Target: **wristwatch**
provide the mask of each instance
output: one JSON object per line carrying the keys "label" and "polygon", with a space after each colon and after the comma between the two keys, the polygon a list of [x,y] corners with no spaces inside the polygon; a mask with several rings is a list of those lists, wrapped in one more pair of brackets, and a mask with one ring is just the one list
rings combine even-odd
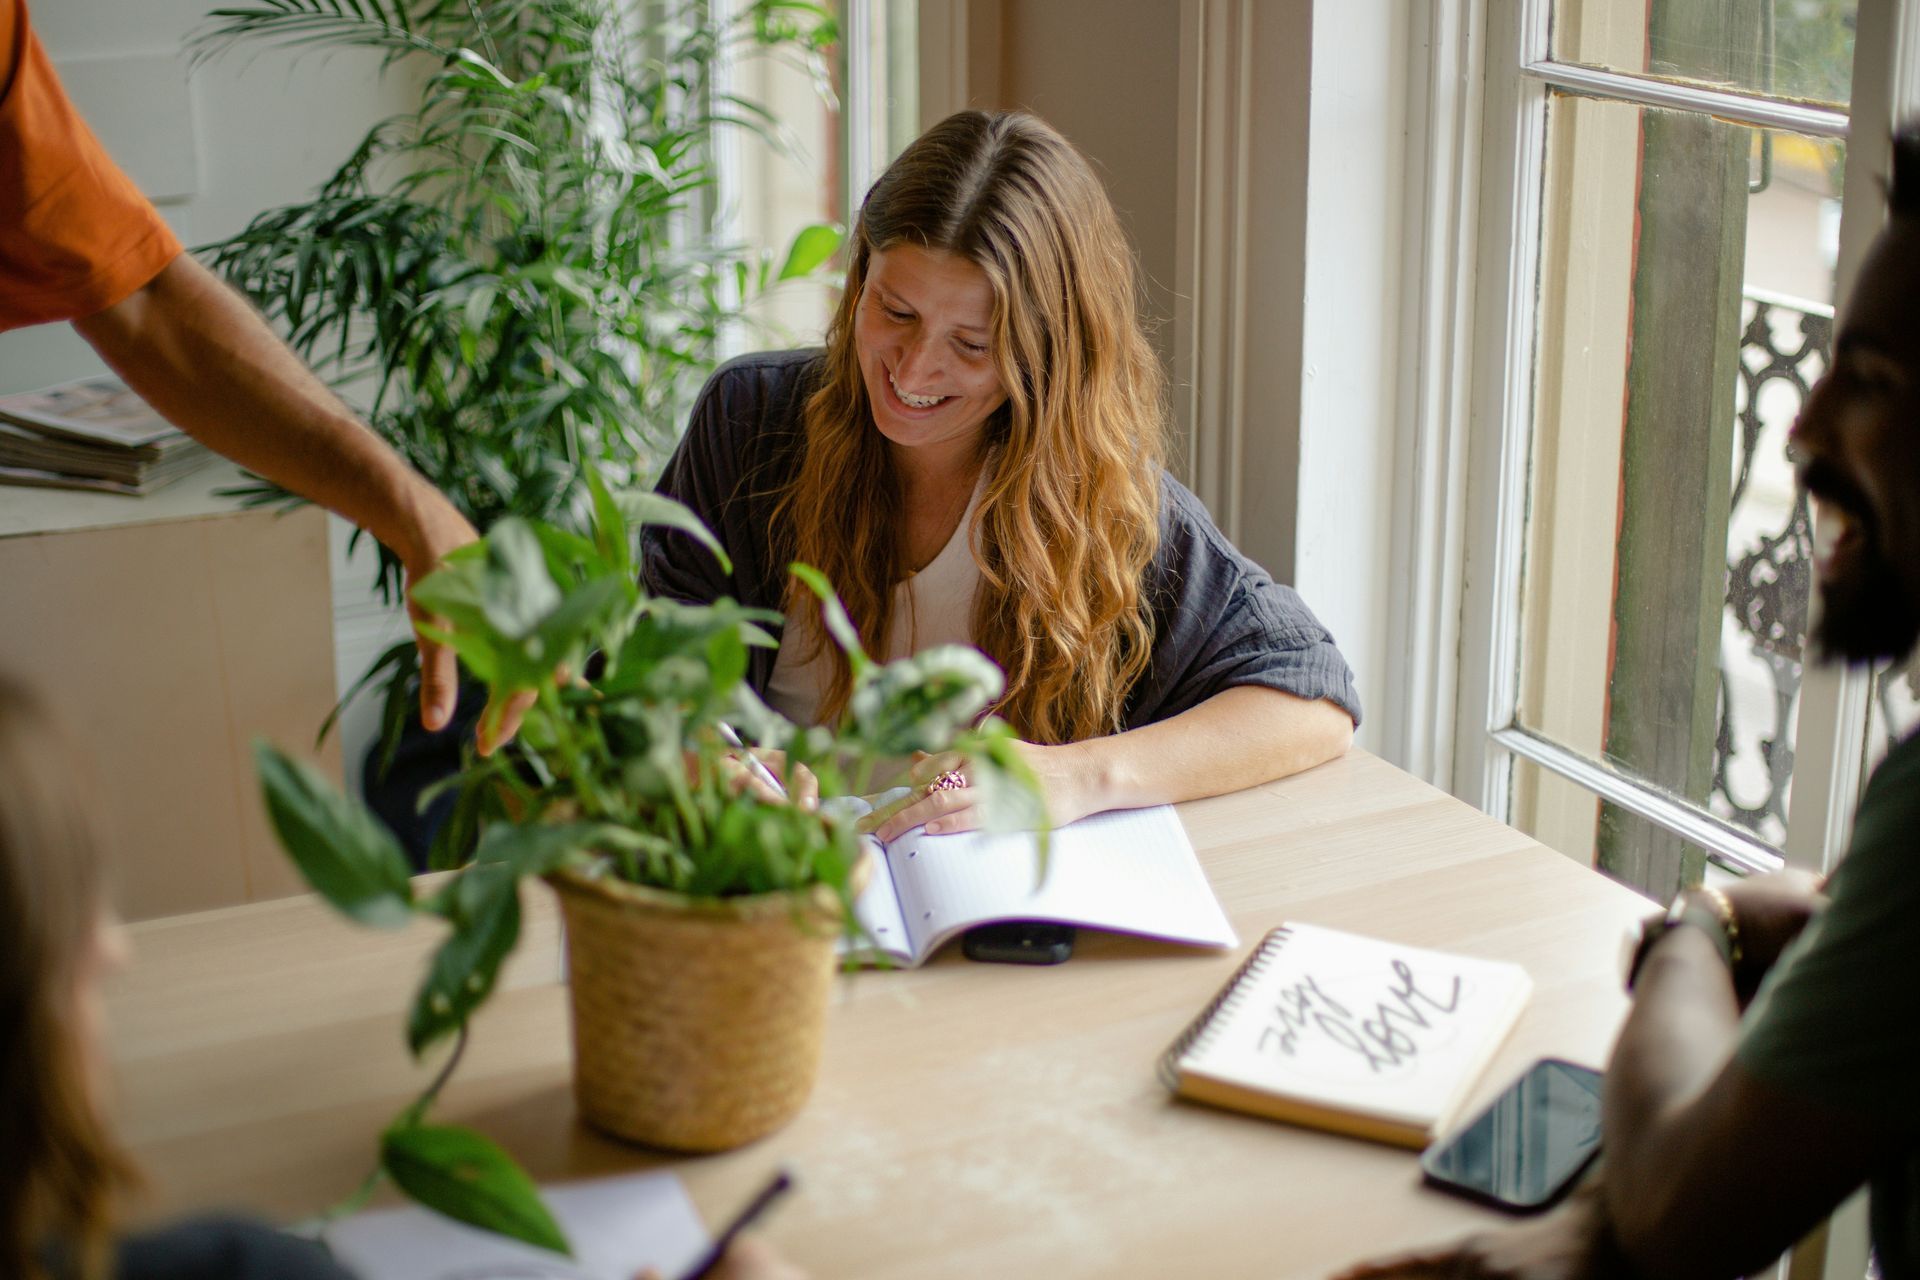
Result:
{"label": "wristwatch", "polygon": [[1639,973],[1655,944],[1670,930],[1686,925],[1700,928],[1712,939],[1730,974],[1737,974],[1742,957],[1738,919],[1731,902],[1723,891],[1707,886],[1682,889],[1674,898],[1663,916],[1651,917],[1644,922],[1627,970],[1625,984],[1628,992],[1634,989]]}

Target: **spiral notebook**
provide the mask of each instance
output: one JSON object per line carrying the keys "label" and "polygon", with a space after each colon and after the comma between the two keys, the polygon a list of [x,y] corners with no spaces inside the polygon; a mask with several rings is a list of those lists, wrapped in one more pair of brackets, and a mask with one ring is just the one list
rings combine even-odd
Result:
{"label": "spiral notebook", "polygon": [[1160,1060],[1161,1079],[1178,1095],[1204,1103],[1416,1149],[1424,1147],[1449,1126],[1469,1092],[1517,1021],[1531,992],[1531,979],[1519,965],[1415,948],[1311,925],[1291,924],[1275,928]]}

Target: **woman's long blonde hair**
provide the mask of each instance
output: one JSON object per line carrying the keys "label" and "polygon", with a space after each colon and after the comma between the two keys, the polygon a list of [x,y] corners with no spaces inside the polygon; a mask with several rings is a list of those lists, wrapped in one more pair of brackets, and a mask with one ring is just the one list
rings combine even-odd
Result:
{"label": "woman's long blonde hair", "polygon": [[0,676],[0,936],[8,940],[0,949],[0,1276],[42,1277],[41,1251],[52,1246],[73,1262],[73,1274],[88,1277],[106,1274],[113,1198],[133,1177],[132,1166],[110,1134],[94,1095],[95,1069],[79,1000],[105,909],[95,837],[74,760],[38,700]]}
{"label": "woman's long blonde hair", "polygon": [[[873,424],[854,340],[855,320],[872,253],[905,243],[950,253],[980,266],[994,291],[991,355],[1009,399],[985,427],[990,472],[970,530],[982,576],[971,625],[976,642],[1006,671],[1007,691],[997,710],[1028,740],[1058,744],[1122,729],[1125,698],[1151,658],[1152,623],[1142,580],[1158,546],[1159,483],[1165,454],[1166,390],[1162,370],[1139,325],[1135,261],[1106,193],[1085,159],[1056,131],[1028,113],[962,111],[933,126],[902,153],[872,187],[856,221],[846,287],[829,328],[821,382],[806,402],[802,464],[780,495],[772,520],[773,544],[823,571],[835,585],[869,652],[885,655],[893,626],[893,589],[906,575],[899,542],[900,494],[886,442]],[[837,719],[852,692],[848,665],[826,640],[809,592],[796,583],[788,589],[788,613],[807,619],[809,652],[834,655],[833,676],[819,709],[822,720]]]}

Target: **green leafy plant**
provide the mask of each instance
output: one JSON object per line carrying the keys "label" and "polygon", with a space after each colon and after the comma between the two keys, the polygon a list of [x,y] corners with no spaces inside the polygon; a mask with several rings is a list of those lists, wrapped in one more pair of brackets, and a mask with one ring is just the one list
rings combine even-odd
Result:
{"label": "green leafy plant", "polygon": [[[688,402],[716,361],[718,338],[759,292],[817,271],[841,243],[836,227],[808,226],[781,255],[710,243],[703,226],[715,179],[713,136],[737,128],[780,142],[778,122],[762,108],[715,85],[722,61],[750,51],[801,62],[825,89],[824,52],[838,37],[832,10],[810,0],[751,0],[717,25],[705,0],[264,0],[212,11],[195,44],[200,58],[243,44],[379,51],[382,71],[420,74],[419,107],[377,123],[311,199],[264,212],[241,232],[202,251],[282,327],[295,350],[335,382],[364,393],[369,421],[482,531],[511,515],[584,529],[582,472],[598,469],[615,487],[644,482],[676,436]],[[399,644],[368,675],[389,675],[390,710],[403,710],[413,648]],[[383,548],[375,587],[391,602],[402,587],[399,563]],[[264,484],[249,491],[256,502],[287,500]]]}
{"label": "green leafy plant", "polygon": [[565,1250],[564,1240],[514,1161],[478,1133],[427,1124],[427,1113],[457,1064],[471,1016],[493,990],[502,962],[519,938],[521,880],[562,871],[625,880],[702,899],[827,888],[840,898],[849,931],[860,836],[826,808],[803,808],[743,786],[735,732],[761,748],[785,751],[784,767],[812,769],[827,797],[867,790],[881,762],[923,751],[964,751],[972,784],[990,792],[989,811],[1007,826],[1045,826],[1036,784],[1004,722],[980,716],[1002,690],[1001,672],[976,650],[947,646],[884,665],[870,660],[826,580],[804,565],[793,569],[819,596],[827,628],[854,668],[854,694],[840,726],[799,729],[766,705],[747,683],[749,649],[775,643],[762,626],[780,617],[726,600],[695,606],[650,595],[638,586],[637,529],[651,524],[682,531],[725,561],[724,552],[690,510],[658,494],[611,492],[588,472],[590,526],[584,534],[510,516],[414,588],[422,602],[451,625],[443,635],[497,703],[526,692],[535,698],[512,745],[452,780],[458,799],[435,847],[436,864],[459,870],[425,894],[417,892],[402,851],[378,820],[307,767],[265,743],[255,748],[270,817],[279,837],[316,893],[361,924],[389,929],[432,916],[448,928],[413,1001],[405,1034],[416,1058],[452,1039],[456,1046],[442,1071],[384,1134],[376,1170],[340,1211],[359,1205],[384,1178],[435,1211],[545,1247]]}

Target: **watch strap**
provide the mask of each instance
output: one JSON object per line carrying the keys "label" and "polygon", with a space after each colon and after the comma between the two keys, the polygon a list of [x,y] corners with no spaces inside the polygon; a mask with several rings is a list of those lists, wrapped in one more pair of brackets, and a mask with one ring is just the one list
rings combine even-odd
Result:
{"label": "watch strap", "polygon": [[1737,915],[1729,898],[1717,888],[1701,886],[1682,891],[1673,901],[1664,917],[1650,918],[1645,924],[1628,969],[1626,987],[1630,992],[1634,989],[1640,972],[1657,942],[1673,929],[1684,926],[1699,927],[1712,941],[1731,974],[1738,974],[1743,954]]}

